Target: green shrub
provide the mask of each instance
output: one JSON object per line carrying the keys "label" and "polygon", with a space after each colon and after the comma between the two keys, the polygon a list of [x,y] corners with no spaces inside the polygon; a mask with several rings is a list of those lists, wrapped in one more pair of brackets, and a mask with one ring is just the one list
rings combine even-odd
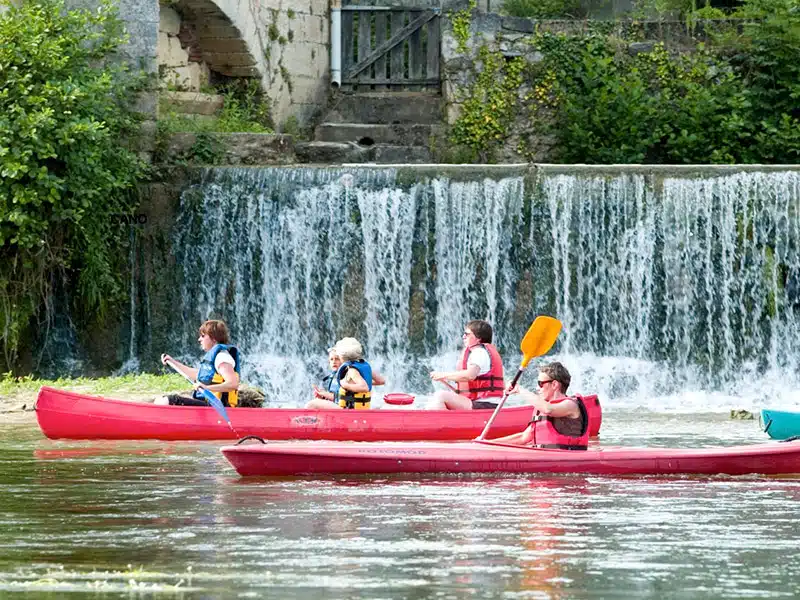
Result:
{"label": "green shrub", "polygon": [[492,52],[484,45],[478,50],[478,65],[475,82],[469,90],[458,120],[454,123],[451,131],[450,140],[455,145],[470,148],[484,163],[491,159],[494,148],[501,145],[509,135],[509,129],[517,113],[518,108],[517,93],[522,81],[523,59],[515,58],[507,61],[503,55],[498,52]]}
{"label": "green shrub", "polygon": [[581,18],[585,16],[585,11],[582,7],[580,0],[505,0],[503,4],[503,12],[511,16],[518,17],[538,19],[571,18]]}
{"label": "green shrub", "polygon": [[62,0],[43,0],[7,6],[0,14],[0,350],[9,369],[16,359],[18,345],[32,318],[41,312],[51,296],[57,274],[64,281],[77,315],[90,321],[120,296],[119,261],[126,254],[118,250],[128,237],[120,234],[116,215],[133,212],[130,191],[145,170],[137,155],[119,143],[138,134],[138,122],[128,103],[143,83],[143,77],[133,73],[121,62],[111,60],[125,39],[122,25],[110,3],[104,1],[96,11],[67,10]]}

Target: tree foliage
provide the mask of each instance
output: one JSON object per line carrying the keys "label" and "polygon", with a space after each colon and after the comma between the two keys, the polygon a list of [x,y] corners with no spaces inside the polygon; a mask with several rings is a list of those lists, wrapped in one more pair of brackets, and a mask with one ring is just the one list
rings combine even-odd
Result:
{"label": "tree foliage", "polygon": [[141,75],[130,70],[116,55],[127,38],[113,6],[104,0],[96,11],[66,9],[63,0],[25,0],[17,6],[9,4],[0,15],[0,349],[9,368],[14,361],[20,339],[32,320],[49,302],[55,279],[62,277],[80,315],[89,319],[103,310],[119,291],[117,260],[121,240],[113,216],[131,212],[130,191],[145,169],[140,159],[122,143],[137,133],[137,118],[129,105],[144,81]]}

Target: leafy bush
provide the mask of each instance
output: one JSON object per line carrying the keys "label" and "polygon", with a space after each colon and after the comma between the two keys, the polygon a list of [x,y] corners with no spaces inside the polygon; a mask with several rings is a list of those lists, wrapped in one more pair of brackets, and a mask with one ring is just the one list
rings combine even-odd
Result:
{"label": "leafy bush", "polygon": [[522,81],[522,69],[524,61],[518,57],[508,61],[500,53],[492,52],[484,45],[478,51],[479,67],[475,82],[467,94],[460,117],[453,126],[450,138],[453,144],[467,147],[485,163],[490,159],[492,149],[505,139],[518,109],[518,104],[515,97]]}
{"label": "leafy bush", "polygon": [[580,0],[505,0],[503,4],[503,12],[511,16],[518,17],[538,19],[571,18],[583,18],[586,13]]}
{"label": "leafy bush", "polygon": [[539,43],[546,49],[546,68],[560,73],[554,88],[558,107],[554,131],[559,141],[559,159],[565,162],[614,163],[689,163],[730,162],[736,159],[738,133],[732,125],[740,122],[742,83],[730,67],[701,48],[695,53],[672,57],[660,43],[651,51],[630,56],[611,38],[600,36],[577,38],[547,34],[542,36]]}
{"label": "leafy bush", "polygon": [[[490,147],[504,144],[515,134],[520,137],[519,152],[526,154],[532,137],[540,136],[553,146],[558,160],[568,163],[796,163],[800,158],[800,0],[746,0],[726,22],[704,22],[703,28],[710,40],[688,52],[670,53],[660,44],[649,51],[628,48],[633,39],[622,39],[607,28],[592,26],[585,35],[536,33],[528,41],[543,57],[541,61],[514,67],[511,78],[490,61],[482,61],[476,69],[476,81],[453,128],[453,141],[472,150],[485,161]],[[686,15],[690,23],[697,23],[696,15],[719,14],[707,7]],[[666,0],[656,4],[665,10],[685,5],[684,0]]]}
{"label": "leafy bush", "polygon": [[8,5],[0,15],[0,346],[7,366],[14,363],[19,342],[34,317],[48,304],[57,277],[65,281],[78,315],[90,319],[115,299],[120,289],[117,260],[121,240],[114,216],[132,212],[129,192],[145,169],[136,153],[120,146],[120,141],[137,134],[137,118],[128,105],[143,83],[143,77],[130,71],[121,61],[110,61],[125,40],[122,24],[110,3],[104,1],[96,11],[67,10],[63,0],[43,0]]}

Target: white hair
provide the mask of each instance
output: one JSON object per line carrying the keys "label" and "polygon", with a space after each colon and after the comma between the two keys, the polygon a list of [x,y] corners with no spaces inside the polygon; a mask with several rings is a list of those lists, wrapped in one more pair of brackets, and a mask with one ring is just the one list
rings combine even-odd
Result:
{"label": "white hair", "polygon": [[350,337],[346,337],[336,342],[335,351],[344,362],[356,360],[363,358],[363,351],[361,343],[357,339]]}

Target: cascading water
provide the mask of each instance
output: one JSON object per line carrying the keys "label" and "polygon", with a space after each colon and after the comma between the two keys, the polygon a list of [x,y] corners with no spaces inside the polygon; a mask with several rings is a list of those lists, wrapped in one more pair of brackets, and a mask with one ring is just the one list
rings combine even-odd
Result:
{"label": "cascading water", "polygon": [[[643,175],[611,177],[556,175],[542,177],[542,195],[550,214],[546,226],[550,228],[556,312],[565,325],[562,348],[564,355],[585,354],[577,373],[580,382],[629,403],[693,410],[726,406],[798,403],[800,392],[796,392],[800,343],[800,300],[796,288],[800,264],[797,248],[800,237],[800,174],[789,172],[745,172],[705,178],[665,178],[655,185]],[[547,254],[543,244],[533,244],[539,253]],[[532,240],[544,237],[533,233]]]}
{"label": "cascading water", "polygon": [[574,391],[599,392],[607,404],[690,410],[794,403],[800,343],[798,316],[800,174],[796,172],[741,172],[697,178],[660,177],[646,174],[541,168],[533,178],[525,168],[476,181],[466,166],[441,173],[403,169],[355,167],[319,169],[307,168],[223,169],[207,171],[203,181],[183,194],[173,251],[182,270],[180,346],[187,358],[196,354],[196,328],[206,318],[225,318],[245,356],[245,380],[265,388],[273,406],[300,406],[322,373],[328,347],[341,336],[356,336],[364,343],[369,360],[388,377],[387,391],[432,392],[427,370],[454,367],[463,324],[471,318],[486,318],[493,324],[509,370],[516,369],[518,341],[536,314],[553,314],[565,323],[556,354],[574,371]]}

